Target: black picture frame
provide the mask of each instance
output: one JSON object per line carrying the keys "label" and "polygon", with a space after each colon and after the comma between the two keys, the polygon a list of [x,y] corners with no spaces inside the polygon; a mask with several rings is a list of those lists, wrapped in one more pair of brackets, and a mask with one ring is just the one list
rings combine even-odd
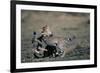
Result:
{"label": "black picture frame", "polygon": [[[41,2],[26,1],[11,1],[11,31],[10,29],[11,33],[10,37],[11,36],[10,38],[11,44],[10,43],[11,49],[11,56],[10,54],[11,58],[10,64],[11,64],[10,68],[11,70],[9,71],[14,72],[22,72],[37,71],[41,71],[50,70],[54,70],[69,69],[73,69],[86,68],[97,67],[97,6],[93,5],[85,5],[73,4],[69,4],[55,3]],[[17,50],[16,45],[16,5],[19,5],[17,4],[22,5],[32,5],[41,6],[45,6],[60,7],[65,7],[78,8],[93,9],[94,9],[94,49],[95,47],[94,52],[94,64],[83,65],[79,65],[67,66],[62,66],[52,67],[48,67],[34,68],[28,68],[20,69],[16,69],[16,48]]]}

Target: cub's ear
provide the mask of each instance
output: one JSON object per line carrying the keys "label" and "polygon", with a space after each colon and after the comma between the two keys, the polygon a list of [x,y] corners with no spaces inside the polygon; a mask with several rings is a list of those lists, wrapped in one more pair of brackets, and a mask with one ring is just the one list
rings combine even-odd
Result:
{"label": "cub's ear", "polygon": [[33,32],[33,35],[36,35],[36,32]]}
{"label": "cub's ear", "polygon": [[50,37],[53,37],[53,34],[50,34]]}

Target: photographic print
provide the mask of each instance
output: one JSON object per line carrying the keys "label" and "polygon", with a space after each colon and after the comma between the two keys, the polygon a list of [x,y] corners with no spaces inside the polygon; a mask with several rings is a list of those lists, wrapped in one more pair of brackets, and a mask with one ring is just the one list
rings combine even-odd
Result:
{"label": "photographic print", "polygon": [[21,61],[22,63],[27,62],[37,62],[60,61],[78,60],[85,60],[90,59],[90,14],[88,13],[69,12],[58,12],[52,11],[54,12],[46,11],[41,11],[21,10]]}
{"label": "photographic print", "polygon": [[51,70],[72,68],[79,68],[92,67],[96,67],[96,35],[93,35],[97,33],[96,32],[95,27],[96,29],[96,6],[77,5],[65,4],[52,3],[32,2],[16,1],[12,1],[12,19],[11,17],[12,23],[12,37],[16,40],[11,42],[14,48],[11,48],[11,52],[13,56],[11,61],[16,65],[14,67],[11,63],[12,72],[14,69],[16,72],[23,71],[32,71]]}

